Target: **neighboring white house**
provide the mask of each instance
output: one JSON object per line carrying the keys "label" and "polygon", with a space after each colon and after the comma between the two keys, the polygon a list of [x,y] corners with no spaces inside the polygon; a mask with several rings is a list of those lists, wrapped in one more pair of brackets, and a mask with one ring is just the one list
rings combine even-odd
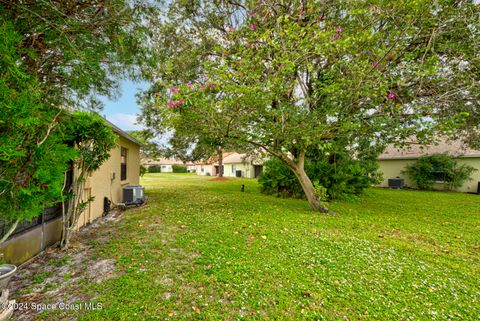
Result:
{"label": "neighboring white house", "polygon": [[[256,178],[263,172],[263,161],[260,157],[232,152],[223,153],[223,175],[227,177],[235,177]],[[196,171],[197,175],[216,176],[219,171],[218,158],[216,155],[205,162],[196,163]]]}
{"label": "neighboring white house", "polygon": [[[478,169],[471,176],[472,180],[466,182],[457,190],[463,192],[478,192],[480,185],[480,151],[471,149],[467,147],[460,141],[454,141],[443,139],[438,144],[434,145],[423,146],[418,144],[411,144],[408,148],[400,149],[393,146],[388,146],[384,152],[379,157],[379,171],[383,173],[383,180],[380,185],[382,187],[388,187],[388,179],[396,178],[398,177],[404,179],[406,186],[415,188],[416,184],[406,175],[402,173],[406,166],[414,162],[421,156],[436,154],[448,154],[457,157],[460,164],[466,164]],[[444,189],[444,185],[441,181],[435,184],[434,188],[439,190]]]}
{"label": "neighboring white house", "polygon": [[174,158],[160,158],[154,159],[148,158],[150,159],[145,159],[142,161],[142,165],[146,167],[147,169],[152,166],[160,166],[161,172],[169,173],[173,172],[173,165],[185,165],[182,161]]}
{"label": "neighboring white house", "polygon": [[187,168],[187,172],[190,173],[195,173],[196,171],[196,164],[191,162],[188,162],[185,164]]}
{"label": "neighboring white house", "polygon": [[224,166],[224,176],[234,177],[257,178],[259,177],[263,170],[263,160],[259,156],[255,156],[246,154],[242,154],[234,152],[224,158],[223,162]]}
{"label": "neighboring white house", "polygon": [[[197,162],[195,163],[196,167],[196,173],[197,175],[206,176],[216,176],[219,170],[218,161],[218,156],[216,155],[203,162]],[[224,159],[232,153],[228,152],[225,152],[221,155],[223,155],[223,159]]]}

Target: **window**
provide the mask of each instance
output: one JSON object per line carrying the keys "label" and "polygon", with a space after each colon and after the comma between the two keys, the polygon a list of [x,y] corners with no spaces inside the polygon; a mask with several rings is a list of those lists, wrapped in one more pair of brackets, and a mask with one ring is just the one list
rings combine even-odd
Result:
{"label": "window", "polygon": [[126,148],[122,147],[121,148],[121,180],[126,180],[127,178],[127,154],[128,150]]}
{"label": "window", "polygon": [[202,164],[201,169],[202,174],[204,172],[204,168]]}
{"label": "window", "polygon": [[236,165],[232,164],[231,167],[232,165],[232,171],[231,169],[232,174],[235,174],[236,169]]}
{"label": "window", "polygon": [[444,171],[438,170],[434,170],[436,171],[432,171],[432,175],[437,183],[444,183],[446,179],[446,173]]}

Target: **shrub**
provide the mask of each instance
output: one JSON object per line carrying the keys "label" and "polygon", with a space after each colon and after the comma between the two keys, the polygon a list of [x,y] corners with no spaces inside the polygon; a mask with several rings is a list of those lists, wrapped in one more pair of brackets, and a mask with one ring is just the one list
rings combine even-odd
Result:
{"label": "shrub", "polygon": [[303,190],[295,175],[281,160],[275,158],[269,160],[264,163],[264,169],[258,180],[261,192],[267,194],[283,197],[291,197],[298,198],[303,196]]}
{"label": "shrub", "polygon": [[[345,151],[340,151],[332,153],[316,150],[309,152],[305,161],[305,169],[307,174],[314,184],[316,189],[323,191],[328,199],[335,199],[346,198],[359,194],[366,188],[374,184],[379,182],[378,164],[376,160],[376,154],[372,153],[361,155],[354,159]],[[265,163],[265,169],[259,179],[260,186],[263,193],[285,197],[285,196],[298,198],[304,195],[303,190],[294,173],[281,161],[277,159],[271,159]]]}
{"label": "shrub", "polygon": [[140,177],[143,177],[146,172],[147,172],[147,168],[145,166],[141,165],[140,166],[139,171]]}
{"label": "shrub", "polygon": [[151,173],[159,173],[161,172],[161,168],[160,165],[152,165],[148,167],[148,172]]}
{"label": "shrub", "polygon": [[175,173],[187,173],[187,169],[185,165],[172,165],[172,172]]}
{"label": "shrub", "polygon": [[471,174],[477,170],[473,167],[465,164],[459,164],[456,159],[446,154],[435,154],[421,157],[415,162],[407,166],[405,171],[402,172],[406,174],[417,184],[419,189],[431,190],[436,182],[443,182],[445,189],[454,190],[463,185],[467,181],[471,180]]}

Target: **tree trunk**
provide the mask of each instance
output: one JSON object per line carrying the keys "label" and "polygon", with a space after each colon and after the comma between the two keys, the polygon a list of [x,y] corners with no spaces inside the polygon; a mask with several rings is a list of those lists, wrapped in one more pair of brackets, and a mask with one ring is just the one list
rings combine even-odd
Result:
{"label": "tree trunk", "polygon": [[223,177],[223,154],[222,150],[218,150],[217,153],[218,151],[218,177]]}
{"label": "tree trunk", "polygon": [[294,173],[299,181],[310,205],[313,210],[322,212],[323,213],[328,213],[330,212],[327,206],[320,200],[319,195],[316,194],[314,186],[312,182],[305,172],[304,165],[305,155],[305,151],[300,151],[296,162],[286,157],[282,159],[287,165]]}
{"label": "tree trunk", "polygon": [[298,166],[293,170],[300,183],[310,205],[313,210],[319,211],[323,213],[329,213],[328,207],[323,204],[316,193],[313,184],[310,179],[307,175],[305,171],[303,166],[301,167]]}

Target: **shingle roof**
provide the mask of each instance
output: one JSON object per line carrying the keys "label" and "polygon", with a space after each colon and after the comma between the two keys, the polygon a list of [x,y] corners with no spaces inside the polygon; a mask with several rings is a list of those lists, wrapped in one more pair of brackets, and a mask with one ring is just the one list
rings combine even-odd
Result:
{"label": "shingle roof", "polygon": [[147,158],[142,161],[142,164],[147,165],[182,165],[184,164],[181,160],[173,158],[159,158],[155,159]]}
{"label": "shingle roof", "polygon": [[140,146],[143,146],[143,144],[131,136],[126,132],[121,129],[117,126],[105,118],[104,119],[109,126],[111,127],[113,131],[121,136],[134,143]]}
{"label": "shingle roof", "polygon": [[387,146],[384,152],[379,156],[379,160],[400,159],[415,159],[422,156],[437,154],[448,154],[457,157],[480,157],[480,150],[475,150],[468,148],[461,140],[456,140],[440,139],[436,144],[426,145],[422,145],[413,142],[408,145],[408,147],[402,148],[398,148],[391,145]]}
{"label": "shingle roof", "polygon": [[225,158],[223,162],[225,163],[223,164],[230,164],[249,163],[261,163],[261,161],[259,157],[255,157],[255,155],[242,154],[238,153],[234,152],[236,153],[232,153],[226,157]]}

